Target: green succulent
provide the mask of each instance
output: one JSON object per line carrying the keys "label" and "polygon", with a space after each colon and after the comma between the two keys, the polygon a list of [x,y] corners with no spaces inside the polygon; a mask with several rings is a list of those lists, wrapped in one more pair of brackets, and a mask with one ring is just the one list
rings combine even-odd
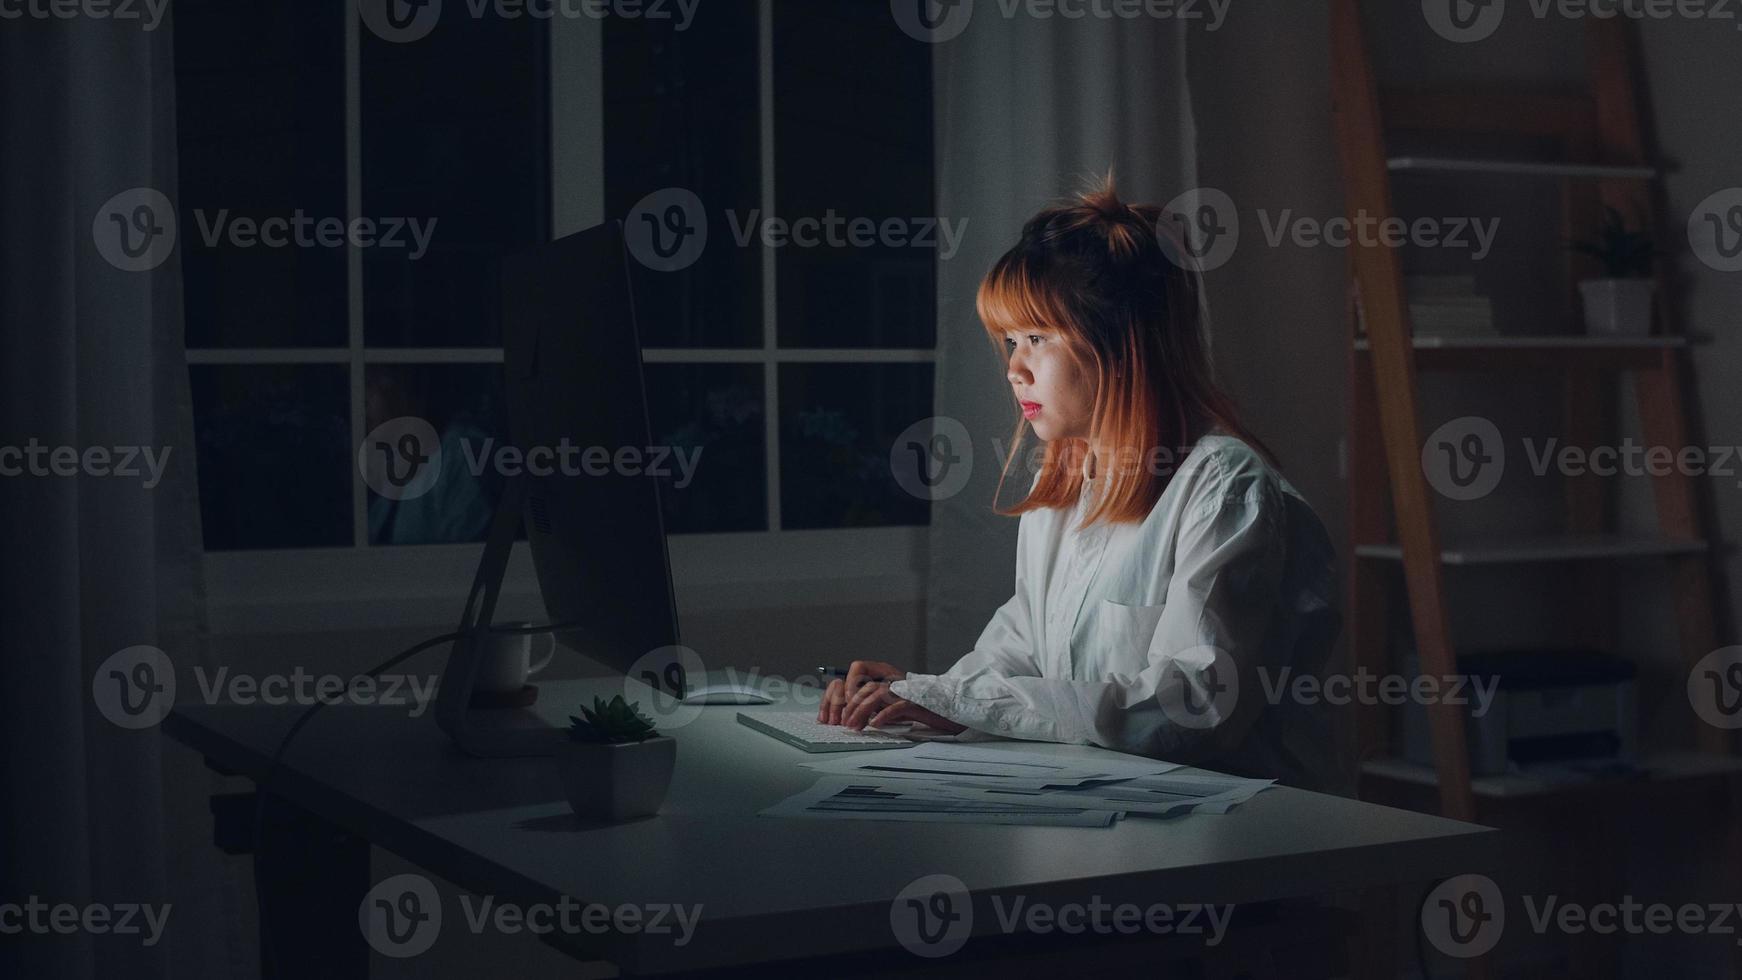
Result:
{"label": "green succulent", "polygon": [[617,743],[640,742],[659,734],[653,723],[638,712],[638,703],[628,703],[620,693],[607,703],[597,696],[591,709],[583,705],[579,708],[585,718],[570,717],[569,737],[575,741],[595,743]]}
{"label": "green succulent", "polygon": [[1607,218],[1598,238],[1570,243],[1572,250],[1595,257],[1603,263],[1608,278],[1644,278],[1651,276],[1654,260],[1660,253],[1655,249],[1651,240],[1643,232],[1629,230],[1622,215],[1614,207],[1605,207]]}

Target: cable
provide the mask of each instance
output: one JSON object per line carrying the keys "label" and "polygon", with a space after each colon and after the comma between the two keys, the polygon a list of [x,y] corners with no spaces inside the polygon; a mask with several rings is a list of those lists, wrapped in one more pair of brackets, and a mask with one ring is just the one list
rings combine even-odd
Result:
{"label": "cable", "polygon": [[[266,910],[267,901],[261,866],[265,829],[265,811],[271,785],[278,773],[291,742],[322,708],[333,702],[316,697],[316,701],[296,719],[280,741],[265,772],[256,782],[256,801],[253,832],[253,859],[262,973],[263,980],[269,980],[276,969],[276,960],[271,956],[270,919]],[[355,677],[346,685],[346,694],[359,679],[371,679],[418,654],[443,643],[463,638],[469,631],[454,631],[426,639],[402,651],[375,667]],[[576,628],[579,623],[558,623],[530,626],[508,627],[489,627],[487,632],[504,635],[532,635]]]}

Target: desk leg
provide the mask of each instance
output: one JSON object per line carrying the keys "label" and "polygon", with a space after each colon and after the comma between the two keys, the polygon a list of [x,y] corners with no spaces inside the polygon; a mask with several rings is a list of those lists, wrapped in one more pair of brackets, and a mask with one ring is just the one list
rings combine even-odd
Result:
{"label": "desk leg", "polygon": [[331,980],[366,980],[369,972],[369,952],[358,923],[357,909],[369,887],[370,848],[367,841],[350,835],[322,819],[281,800],[270,798],[265,809],[266,831],[256,865],[264,904],[260,911],[262,977],[266,980],[322,977]]}

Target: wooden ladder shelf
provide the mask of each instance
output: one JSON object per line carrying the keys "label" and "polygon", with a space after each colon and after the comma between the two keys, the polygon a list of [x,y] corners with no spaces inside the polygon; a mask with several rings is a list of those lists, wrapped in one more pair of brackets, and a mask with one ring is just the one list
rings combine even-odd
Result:
{"label": "wooden ladder shelf", "polygon": [[[1422,674],[1445,677],[1458,674],[1445,582],[1447,566],[1538,561],[1583,565],[1610,558],[1651,557],[1669,567],[1681,654],[1688,669],[1715,648],[1711,563],[1694,477],[1678,472],[1652,477],[1658,525],[1656,536],[1605,534],[1606,489],[1595,478],[1568,481],[1566,536],[1447,550],[1440,537],[1435,492],[1423,471],[1419,372],[1537,370],[1565,385],[1568,444],[1591,445],[1605,438],[1598,421],[1606,371],[1633,374],[1643,438],[1650,446],[1689,446],[1686,340],[1675,325],[1660,267],[1655,334],[1634,339],[1576,335],[1436,338],[1414,336],[1399,250],[1376,244],[1351,244],[1349,493],[1353,572],[1349,602],[1353,663],[1376,674],[1395,673],[1388,651],[1387,598],[1400,563]],[[1607,205],[1659,232],[1652,215],[1658,171],[1647,154],[1634,78],[1630,26],[1624,18],[1593,19],[1586,25],[1589,91],[1539,93],[1381,89],[1371,68],[1357,0],[1332,0],[1333,115],[1349,216],[1393,216],[1392,176],[1413,172],[1480,174],[1480,180],[1559,180],[1569,234],[1588,234]],[[1472,779],[1463,707],[1442,702],[1427,706],[1434,770],[1416,773],[1416,788],[1436,785],[1441,813],[1472,821],[1492,797],[1522,796],[1516,780]],[[1388,126],[1422,132],[1510,135],[1557,140],[1565,162],[1387,156]],[[1389,717],[1377,706],[1357,716],[1364,786],[1411,781],[1402,762],[1389,759]],[[1729,733],[1694,720],[1699,746],[1680,769],[1665,769],[1664,777],[1735,778]],[[1548,795],[1590,792],[1589,786],[1548,790]]]}

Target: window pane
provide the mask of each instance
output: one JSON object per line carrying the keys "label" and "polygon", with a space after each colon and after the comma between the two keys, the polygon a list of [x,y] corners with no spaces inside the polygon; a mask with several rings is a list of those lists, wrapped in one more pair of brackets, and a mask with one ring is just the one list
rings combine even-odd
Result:
{"label": "window pane", "polygon": [[[776,0],[774,27],[775,62],[776,214],[795,232],[777,254],[779,335],[781,347],[933,348],[935,340],[935,264],[947,241],[933,218],[930,45],[915,42],[898,28],[886,4]],[[797,222],[808,219],[826,223],[834,216],[836,229],[804,233],[809,246],[799,244]]]}
{"label": "window pane", "polygon": [[366,342],[368,346],[491,347],[501,344],[496,318],[495,258],[546,241],[549,229],[546,22],[537,18],[472,17],[456,12],[442,18],[428,35],[407,43],[391,43],[361,29],[362,216],[375,221],[382,237],[403,221],[394,240],[363,249]]}
{"label": "window pane", "polygon": [[661,497],[668,534],[766,530],[766,462],[763,366],[755,364],[652,364],[646,365],[644,372],[650,405],[650,430],[656,447],[671,447],[670,475],[661,478]]}
{"label": "window pane", "polygon": [[178,0],[174,16],[180,235],[185,282],[186,334],[188,347],[343,347],[347,333],[345,250],[341,248],[291,244],[275,247],[254,239],[249,226],[274,219],[345,219],[344,30],[349,7],[326,3],[257,4],[220,0]]}
{"label": "window pane", "polygon": [[371,544],[411,545],[485,540],[501,492],[504,468],[496,463],[506,420],[502,368],[495,364],[430,365],[426,364],[369,365],[365,371],[366,433],[391,420],[408,417],[424,420],[440,439],[439,477],[418,492],[393,501],[368,489],[368,539]]}
{"label": "window pane", "polygon": [[706,245],[692,262],[670,272],[640,265],[634,268],[644,347],[756,348],[762,345],[761,250],[756,245],[738,246],[732,226],[760,207],[757,4],[751,0],[696,4],[692,24],[678,31],[676,19],[609,17],[604,20],[605,212],[632,223],[665,216],[664,198],[653,213],[636,209],[655,192],[676,188],[694,195],[682,213],[687,229],[706,221]]}
{"label": "window pane", "polygon": [[896,481],[890,462],[891,448],[906,427],[931,415],[933,368],[932,364],[800,364],[781,365],[779,397],[781,452],[782,523],[786,529],[807,529],[860,526],[921,525],[929,523],[929,503],[904,491]]}
{"label": "window pane", "polygon": [[191,366],[190,383],[195,421],[204,540],[207,550],[348,546],[352,543],[351,492],[354,465],[350,444],[347,368],[337,365]]}

